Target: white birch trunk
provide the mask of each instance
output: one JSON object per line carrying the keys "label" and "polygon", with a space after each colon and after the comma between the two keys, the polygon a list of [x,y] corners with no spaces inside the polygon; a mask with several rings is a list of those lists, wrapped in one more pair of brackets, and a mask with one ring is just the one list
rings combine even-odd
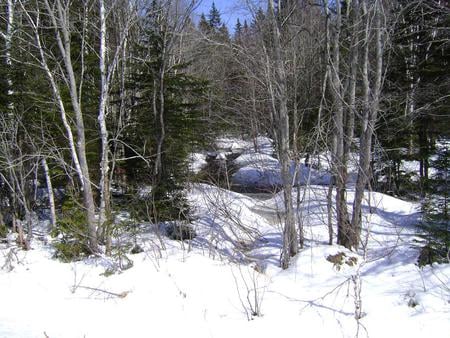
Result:
{"label": "white birch trunk", "polygon": [[[379,109],[380,99],[382,86],[383,66],[383,26],[381,22],[381,4],[377,2],[374,9],[375,51],[376,49],[375,70],[375,79],[372,90],[370,87],[370,81],[368,73],[369,55],[368,49],[370,29],[368,25],[369,17],[366,15],[367,24],[365,40],[366,45],[364,53],[364,104],[364,118],[362,122],[362,129],[360,151],[359,167],[355,191],[355,197],[353,205],[352,224],[352,229],[356,232],[352,242],[352,247],[357,248],[359,244],[362,222],[362,202],[364,195],[364,191],[370,179],[370,169],[372,142]],[[361,0],[363,11],[368,14],[366,0]],[[369,95],[370,90],[372,94],[370,98]]]}
{"label": "white birch trunk", "polygon": [[344,122],[344,104],[345,96],[340,65],[341,61],[340,45],[342,19],[341,6],[340,1],[336,2],[336,15],[334,33],[331,40],[331,29],[329,21],[329,5],[328,0],[324,0],[324,4],[327,17],[327,35],[328,39],[327,48],[329,80],[330,79],[329,85],[333,100],[333,106],[334,110],[333,119],[334,134],[333,139],[332,167],[335,178],[336,190],[336,207],[338,244],[349,247],[349,241],[351,230],[348,216],[346,191],[347,175],[347,163],[345,153],[345,148],[346,138]]}
{"label": "white birch trunk", "polygon": [[95,207],[86,154],[85,127],[79,97],[79,93],[73,68],[71,56],[70,21],[70,3],[61,4],[61,0],[56,0],[54,6],[50,6],[49,0],[44,0],[44,3],[48,17],[56,34],[57,47],[62,58],[63,62],[61,66],[65,83],[68,87],[73,110],[75,114],[75,127],[77,135],[77,141],[75,147],[73,144],[72,130],[68,121],[66,112],[65,105],[60,94],[60,90],[46,59],[46,52],[43,48],[39,34],[39,12],[35,13],[36,20],[32,19],[30,14],[22,3],[22,7],[33,28],[41,59],[41,63],[51,83],[53,93],[59,107],[64,126],[68,134],[72,157],[78,172],[83,190],[83,199],[87,220],[87,226],[89,242],[89,247],[92,252],[98,252],[98,248],[95,217]]}
{"label": "white birch trunk", "polygon": [[[7,91],[8,96],[13,96],[13,88],[12,90],[13,83],[10,72],[12,65],[11,51],[12,45],[12,38],[14,25],[15,1],[11,0],[7,0],[7,4],[8,14],[6,26],[6,33],[4,34],[5,46],[5,58],[6,64],[8,68],[6,81],[8,86],[8,93]],[[14,107],[12,102],[9,102],[9,107],[11,111]]]}
{"label": "white birch trunk", "polygon": [[99,54],[101,83],[100,94],[100,100],[98,118],[100,128],[101,152],[100,175],[101,173],[99,188],[100,186],[100,197],[99,220],[98,228],[101,229],[108,216],[110,201],[108,173],[109,173],[108,142],[108,134],[106,122],[106,107],[109,89],[106,71],[106,18],[104,0],[99,0],[100,14],[100,52]]}
{"label": "white birch trunk", "polygon": [[298,253],[298,238],[295,225],[292,194],[292,179],[290,171],[289,123],[288,109],[287,104],[288,99],[287,94],[287,80],[285,67],[281,47],[280,32],[275,14],[274,0],[269,0],[269,15],[270,23],[273,33],[273,59],[274,75],[272,79],[274,83],[274,88],[273,93],[275,94],[272,99],[274,108],[275,124],[274,128],[276,128],[278,150],[281,167],[281,175],[283,184],[285,215],[285,225],[283,231],[283,245],[281,261],[281,265],[283,269],[288,269],[290,258]]}
{"label": "white birch trunk", "polygon": [[49,169],[48,164],[45,157],[42,160],[42,164],[46,181],[47,190],[49,198],[50,217],[52,228],[55,228],[57,224],[56,221],[56,211],[55,202],[52,183]]}
{"label": "white birch trunk", "polygon": [[40,27],[39,12],[37,14],[36,21],[34,21],[24,7],[22,7],[27,18],[32,27],[34,34],[36,43],[36,47],[38,48],[40,60],[39,62],[45,73],[50,83],[53,96],[59,109],[62,122],[68,139],[71,156],[75,166],[75,169],[79,178],[82,187],[84,183],[83,176],[78,158],[73,134],[72,129],[68,121],[66,111],[59,88],[53,74],[48,65],[46,54],[42,45],[38,30],[39,25]]}

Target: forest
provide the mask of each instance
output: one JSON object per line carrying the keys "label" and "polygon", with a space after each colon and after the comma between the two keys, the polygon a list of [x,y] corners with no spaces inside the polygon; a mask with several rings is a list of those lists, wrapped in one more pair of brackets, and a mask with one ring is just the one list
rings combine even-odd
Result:
{"label": "forest", "polygon": [[202,0],[0,0],[0,305],[0,337],[134,337],[157,336],[220,337],[251,335],[305,334],[309,336],[378,337],[400,336],[419,337],[450,331],[450,222],[448,212],[450,164],[450,4],[449,0],[232,0],[245,16],[228,23],[215,2],[205,14],[199,11]]}

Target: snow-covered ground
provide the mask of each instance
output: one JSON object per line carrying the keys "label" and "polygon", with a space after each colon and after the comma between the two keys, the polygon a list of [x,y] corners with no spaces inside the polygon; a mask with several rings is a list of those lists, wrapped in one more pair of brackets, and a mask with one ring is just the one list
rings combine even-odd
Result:
{"label": "snow-covered ground", "polygon": [[258,152],[268,155],[272,155],[274,152],[274,147],[273,142],[270,138],[263,136],[259,136],[252,140],[246,140],[238,139],[234,137],[223,137],[218,139],[215,144],[219,152],[225,152],[250,153],[254,152],[256,146]]}
{"label": "snow-covered ground", "polygon": [[[281,186],[282,180],[280,171],[281,169],[279,161],[273,157],[259,153],[254,154],[244,154],[238,157],[234,162],[239,169],[232,177],[233,184],[241,186],[257,188],[263,190]],[[332,176],[328,172],[315,170],[300,163],[298,168],[293,161],[289,169],[297,184],[311,184],[328,185]]]}
{"label": "snow-covered ground", "polygon": [[[300,187],[300,205],[294,207],[300,212],[305,231],[306,245],[292,261],[289,270],[279,269],[282,235],[283,194],[252,197],[204,184],[193,184],[187,193],[195,216],[193,224],[198,235],[193,241],[183,243],[159,236],[152,225],[144,224],[139,229],[136,240],[145,251],[136,255],[126,254],[134,263],[133,268],[110,275],[106,273],[115,260],[105,257],[88,259],[72,263],[63,263],[52,258],[52,245],[34,240],[30,252],[4,245],[0,249],[0,337],[235,337],[279,337],[284,335],[312,337],[440,337],[450,330],[450,266],[442,264],[417,268],[416,261],[419,253],[414,225],[419,218],[418,205],[378,193],[367,194],[364,204],[364,248],[356,254],[336,245],[328,245],[326,187],[318,185]],[[260,154],[236,159],[242,167],[252,166],[248,159],[261,158],[265,164],[275,161],[265,152]],[[348,198],[351,202],[353,192],[349,187]],[[335,259],[340,252],[343,260]]]}

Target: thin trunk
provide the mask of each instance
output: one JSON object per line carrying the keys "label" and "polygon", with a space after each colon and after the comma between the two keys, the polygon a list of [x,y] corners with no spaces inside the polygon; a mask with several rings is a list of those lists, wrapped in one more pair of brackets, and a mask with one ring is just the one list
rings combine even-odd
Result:
{"label": "thin trunk", "polygon": [[[333,227],[332,216],[333,212],[332,203],[332,192],[334,187],[335,181],[334,174],[332,176],[329,183],[327,197],[327,223],[329,239],[329,245],[333,245]],[[320,138],[321,130],[321,124],[322,112],[324,104],[326,92],[328,81],[328,66],[324,76],[322,87],[322,96],[319,108],[317,120],[317,132]],[[326,46],[326,50],[329,50],[329,44],[328,35],[327,33]],[[318,165],[320,169],[320,155],[318,158]],[[335,149],[331,149],[331,154],[335,153]],[[335,144],[334,139],[332,144]]]}
{"label": "thin trunk", "polygon": [[99,0],[100,14],[100,43],[99,64],[101,81],[100,96],[100,100],[98,118],[100,128],[101,150],[100,174],[101,174],[99,187],[100,189],[100,200],[99,217],[98,230],[109,238],[108,231],[104,231],[103,227],[110,215],[110,200],[109,177],[109,159],[108,134],[106,122],[106,107],[109,89],[106,71],[106,22],[104,0]]}
{"label": "thin trunk", "polygon": [[[65,80],[68,86],[72,107],[75,114],[75,121],[77,137],[76,151],[72,150],[72,155],[74,162],[78,161],[80,179],[83,189],[83,200],[87,218],[89,245],[91,252],[98,252],[95,215],[95,207],[86,154],[86,145],[84,121],[79,99],[79,95],[71,57],[70,23],[68,21],[69,12],[70,8],[64,8],[59,0],[56,3],[56,7],[52,8],[47,0],[44,0],[46,10],[55,30],[57,43],[59,51],[63,60],[63,65]],[[57,99],[61,114],[63,119],[63,123],[67,124],[66,130],[70,130],[69,136],[71,133],[71,128],[67,122],[64,103],[61,98],[60,92],[52,73],[49,68],[45,57],[45,53],[40,42],[38,23],[34,28],[37,42],[38,42],[42,62],[51,83],[53,91]],[[32,22],[31,17],[27,14]]]}
{"label": "thin trunk", "polygon": [[[5,43],[5,61],[8,68],[6,74],[6,81],[8,88],[7,93],[10,98],[14,94],[13,89],[13,83],[11,75],[12,59],[11,55],[12,39],[14,23],[14,11],[15,1],[11,0],[7,0],[7,4],[8,16],[6,26],[6,33],[1,35],[4,35]],[[15,107],[11,99],[8,104],[8,108],[12,111]]]}
{"label": "thin trunk", "polygon": [[292,177],[290,171],[290,167],[289,124],[289,120],[287,104],[288,99],[287,94],[286,72],[281,48],[280,32],[275,14],[274,5],[274,0],[269,0],[269,14],[270,22],[273,32],[273,47],[274,79],[275,107],[274,114],[276,117],[276,126],[278,137],[278,149],[281,168],[281,175],[284,192],[285,220],[285,224],[283,232],[283,248],[281,262],[282,269],[288,269],[290,258],[298,253],[298,241],[294,215],[292,195]]}
{"label": "thin trunk", "polygon": [[[86,152],[85,130],[83,114],[79,101],[78,90],[71,55],[71,50],[69,24],[67,21],[67,15],[62,8],[58,0],[58,8],[59,20],[62,24],[60,28],[63,36],[62,40],[58,30],[57,37],[59,48],[64,61],[65,70],[67,74],[71,101],[75,114],[75,118],[77,137],[77,148],[80,165],[83,176],[83,196],[84,206],[86,210],[88,227],[89,247],[92,252],[98,252],[98,248],[95,215],[95,206],[87,159]],[[58,27],[56,19],[48,5],[48,0],[45,0],[51,17],[54,23],[55,27]],[[70,10],[67,7],[66,11]]]}
{"label": "thin trunk", "polygon": [[334,236],[333,232],[332,217],[333,213],[332,202],[332,196],[334,184],[334,177],[332,177],[329,184],[327,194],[327,216],[328,230],[329,242],[328,240],[329,245],[333,245],[333,238]]}
{"label": "thin trunk", "polygon": [[252,137],[253,139],[255,152],[259,151],[258,147],[257,138],[259,132],[258,131],[257,107],[256,102],[256,82],[252,77],[251,84],[251,94],[252,110],[252,114],[250,118],[251,122]]}
{"label": "thin trunk", "polygon": [[82,187],[84,183],[83,176],[79,161],[74,139],[73,133],[70,125],[68,121],[65,106],[62,99],[61,93],[57,84],[54,76],[52,72],[49,68],[48,63],[45,52],[42,45],[40,36],[38,30],[40,24],[39,17],[39,12],[35,22],[24,9],[25,14],[26,14],[29,21],[32,26],[34,33],[37,47],[39,52],[40,62],[41,67],[43,68],[48,79],[50,83],[53,95],[60,112],[61,118],[68,140],[71,154],[75,167],[78,176]]}
{"label": "thin trunk", "polygon": [[360,28],[359,21],[360,23],[359,12],[359,0],[353,0],[352,3],[351,20],[352,26],[352,36],[350,50],[351,48],[350,63],[349,95],[349,100],[346,123],[346,139],[344,153],[347,162],[348,161],[353,142],[356,110],[356,90],[357,76],[359,52],[359,40]]}
{"label": "thin trunk", "polygon": [[[329,64],[331,60],[330,59],[330,33],[328,3],[326,0],[324,0],[324,5],[326,12],[325,24],[326,26],[326,38],[325,42],[326,52],[326,68],[324,77],[322,85],[322,96],[319,108],[318,117],[318,124],[317,131],[320,136],[321,131],[321,127],[320,123],[324,104],[325,103],[326,91],[327,86],[331,80],[329,79],[330,75],[331,68]],[[327,197],[327,215],[329,240],[329,244],[332,245],[333,241],[333,234],[332,211],[333,213],[332,204],[332,193],[335,182],[334,168],[332,164],[332,176],[330,180],[329,185]],[[333,131],[332,136],[332,140],[331,144],[332,148],[330,152],[333,159],[336,151],[335,148],[335,134]]]}
{"label": "thin trunk", "polygon": [[158,182],[161,177],[163,168],[162,167],[162,158],[163,146],[165,139],[166,132],[165,127],[165,96],[164,89],[165,83],[164,85],[165,79],[165,66],[163,65],[160,71],[159,78],[159,99],[158,120],[160,131],[157,142],[157,150],[155,164],[155,176]]}
{"label": "thin trunk", "polygon": [[167,49],[168,39],[167,32],[165,32],[163,38],[162,44],[163,44],[161,55],[162,64],[159,70],[158,87],[158,92],[155,88],[154,105],[156,110],[156,100],[159,95],[159,106],[157,110],[157,115],[156,117],[159,124],[160,134],[158,135],[157,144],[154,174],[157,181],[159,183],[163,170],[162,159],[163,146],[165,141],[166,134],[165,117],[165,80],[166,70],[167,54],[168,56]]}
{"label": "thin trunk", "polygon": [[[371,159],[372,141],[378,114],[381,91],[383,70],[383,27],[381,23],[381,4],[377,2],[374,9],[375,41],[376,54],[375,75],[375,82],[372,91],[372,95],[369,103],[369,97],[370,85],[368,72],[369,54],[368,50],[369,38],[369,28],[366,29],[365,43],[366,43],[364,55],[364,87],[365,109],[361,139],[359,167],[357,180],[355,188],[355,197],[353,205],[352,226],[354,235],[352,239],[352,247],[357,248],[360,241],[360,237],[362,221],[361,213],[364,190],[370,178],[370,167]],[[369,21],[366,0],[361,0],[363,9],[366,14],[366,20]]]}
{"label": "thin trunk", "polygon": [[[293,86],[294,94],[293,100],[294,104],[293,111],[293,133],[292,137],[293,151],[295,162],[294,184],[296,184],[296,214],[298,229],[299,247],[302,248],[304,247],[304,237],[303,218],[301,206],[301,187],[300,183],[301,179],[301,173],[300,152],[298,148],[299,137],[298,134],[300,123],[297,101],[298,101],[298,77],[294,74],[294,82]],[[295,73],[297,70],[297,58],[295,50],[293,56],[293,69]]]}
{"label": "thin trunk", "polygon": [[50,172],[45,156],[42,160],[42,164],[44,171],[45,178],[46,182],[49,199],[50,217],[52,228],[55,228],[57,224],[56,221],[56,211],[54,195]]}
{"label": "thin trunk", "polygon": [[[330,78],[329,84],[333,99],[334,106],[333,124],[334,128],[333,147],[334,152],[332,158],[333,173],[335,177],[336,191],[336,208],[338,235],[338,243],[349,248],[349,234],[351,231],[347,207],[346,189],[347,175],[347,166],[345,152],[345,145],[344,110],[344,93],[340,71],[340,46],[342,18],[340,1],[336,1],[336,20],[332,48],[330,42],[327,46],[328,63]],[[329,20],[327,20],[327,36],[331,37]],[[328,1],[324,0],[327,17],[329,16]]]}

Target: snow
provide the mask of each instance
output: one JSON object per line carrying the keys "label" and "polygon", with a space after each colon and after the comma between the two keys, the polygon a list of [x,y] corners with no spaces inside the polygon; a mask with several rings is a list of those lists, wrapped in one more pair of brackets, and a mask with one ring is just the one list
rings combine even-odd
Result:
{"label": "snow", "polygon": [[[260,153],[247,153],[240,156],[234,160],[234,164],[239,168],[232,176],[232,183],[236,185],[247,187],[252,187],[270,191],[272,188],[281,186],[282,182],[281,173],[281,167],[278,160],[268,155]],[[292,161],[290,168],[290,173],[293,178],[295,173],[299,172],[295,182],[298,184],[307,184],[328,185],[332,176],[327,171],[319,171],[303,164],[300,164],[300,168]]]}
{"label": "snow", "polygon": [[201,153],[191,153],[188,158],[189,168],[192,173],[196,174],[200,172],[207,164],[206,157],[206,155]]}
{"label": "snow", "polygon": [[152,186],[150,185],[143,185],[139,187],[138,190],[137,194],[140,199],[144,199],[150,197],[151,195],[152,190]]}
{"label": "snow", "polygon": [[[153,224],[140,224],[135,239],[145,252],[127,255],[134,263],[132,268],[109,275],[104,273],[116,263],[113,257],[93,257],[73,263],[63,263],[52,258],[52,245],[36,239],[32,243],[32,250],[24,252],[10,243],[0,244],[0,337],[177,337],[277,337],[289,334],[310,337],[356,337],[405,337],[410,338],[440,336],[450,331],[450,264],[438,264],[421,268],[415,264],[419,253],[415,225],[420,218],[419,205],[376,192],[366,193],[363,205],[363,248],[355,253],[337,245],[328,245],[326,186],[326,173],[302,166],[302,180],[317,183],[294,189],[293,200],[301,203],[294,206],[301,214],[306,240],[305,246],[292,261],[288,270],[282,270],[279,266],[282,239],[283,191],[260,199],[205,184],[192,184],[187,191],[195,218],[192,224],[198,236],[191,241],[181,242],[160,237]],[[279,178],[279,162],[267,152],[251,153],[251,143],[246,152],[234,161],[237,166],[250,172],[243,183],[259,184],[247,178],[258,173],[276,183]],[[342,264],[334,264],[326,258],[341,253],[345,254]],[[362,306],[361,319],[355,320],[355,303],[360,299]],[[226,146],[242,147],[243,143],[230,139]],[[348,200],[352,201],[354,192],[350,185],[347,192]],[[125,211],[117,217],[124,221],[129,217]],[[261,317],[251,313],[260,310]]]}
{"label": "snow", "polygon": [[270,155],[274,153],[273,141],[269,138],[264,136],[257,136],[254,141],[252,140],[245,140],[239,139],[232,137],[225,137],[219,138],[216,142],[216,146],[219,150],[223,151],[234,152],[252,152],[256,143],[258,151],[263,154]]}
{"label": "snow", "polygon": [[248,154],[243,154],[234,160],[234,164],[239,167],[252,166],[257,166],[255,167],[273,164],[277,165],[278,164],[278,160],[269,155],[261,153],[246,153]]}
{"label": "snow", "polygon": [[[419,177],[420,167],[420,161],[415,161],[413,160],[409,161],[403,160],[400,166],[400,170],[406,174],[410,175],[411,179],[415,182],[421,181],[420,180],[420,175]],[[433,177],[437,172],[435,168],[432,167],[428,169],[429,173],[429,177]],[[436,156],[431,156],[430,159],[432,161],[436,159]]]}

